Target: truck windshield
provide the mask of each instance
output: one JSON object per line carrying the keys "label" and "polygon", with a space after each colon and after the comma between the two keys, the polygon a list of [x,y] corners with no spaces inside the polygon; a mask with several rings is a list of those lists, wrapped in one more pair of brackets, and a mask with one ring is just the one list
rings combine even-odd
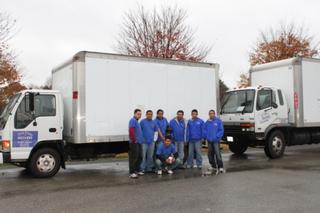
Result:
{"label": "truck windshield", "polygon": [[9,116],[11,112],[19,98],[21,94],[19,93],[17,94],[16,94],[10,97],[10,98],[7,104],[3,110],[0,116],[0,129],[3,129],[5,126]]}
{"label": "truck windshield", "polygon": [[226,113],[249,113],[253,112],[254,100],[255,94],[255,90],[238,90],[240,91],[235,91],[227,92],[224,97],[222,101],[222,103],[221,114]]}

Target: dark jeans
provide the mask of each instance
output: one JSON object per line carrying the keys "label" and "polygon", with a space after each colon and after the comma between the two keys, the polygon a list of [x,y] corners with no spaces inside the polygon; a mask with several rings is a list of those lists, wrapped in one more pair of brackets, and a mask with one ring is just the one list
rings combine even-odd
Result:
{"label": "dark jeans", "polygon": [[130,174],[139,172],[140,171],[140,167],[142,159],[142,148],[141,144],[135,143],[130,143],[129,146],[129,170]]}
{"label": "dark jeans", "polygon": [[220,149],[220,143],[210,142],[208,140],[208,157],[210,165],[214,168],[223,168],[223,163],[221,154]]}

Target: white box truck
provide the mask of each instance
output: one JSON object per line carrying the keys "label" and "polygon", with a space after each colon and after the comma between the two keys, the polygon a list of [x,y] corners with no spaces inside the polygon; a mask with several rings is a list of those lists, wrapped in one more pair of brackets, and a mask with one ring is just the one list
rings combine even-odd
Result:
{"label": "white box truck", "polygon": [[248,146],[264,146],[265,154],[270,158],[279,158],[283,156],[286,145],[296,145],[320,143],[320,86],[319,82],[320,76],[320,60],[318,59],[296,57],[289,59],[255,66],[250,69],[250,79],[253,87],[232,90],[227,92],[222,102],[221,117],[225,125],[225,134],[224,139],[229,145],[230,150],[237,154],[241,154],[245,152]]}
{"label": "white box truck", "polygon": [[218,109],[219,103],[218,64],[208,63],[201,63],[129,56],[112,54],[82,51],[52,71],[52,82],[53,90],[26,90],[18,93],[11,97],[0,118],[0,163],[7,162],[26,167],[35,177],[47,177],[55,175],[61,167],[65,168],[65,159],[91,158],[104,153],[116,153],[128,150],[128,121],[133,116],[134,108],[140,108],[142,111],[164,109],[166,118],[170,119],[174,117],[177,110],[181,109],[188,113],[194,108],[198,109],[200,117],[205,118],[209,109]]}

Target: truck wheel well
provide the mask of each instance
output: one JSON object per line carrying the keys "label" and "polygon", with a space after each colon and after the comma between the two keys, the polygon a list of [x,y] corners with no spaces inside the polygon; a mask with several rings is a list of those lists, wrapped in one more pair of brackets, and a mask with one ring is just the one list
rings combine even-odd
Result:
{"label": "truck wheel well", "polygon": [[288,141],[288,129],[283,127],[277,127],[273,128],[269,131],[268,131],[266,135],[265,140],[268,140],[268,138],[270,135],[271,134],[275,131],[281,131],[283,134],[285,138],[285,141]]}
{"label": "truck wheel well", "polygon": [[65,170],[65,159],[64,146],[63,141],[41,141],[36,144],[36,145],[32,150],[28,158],[28,162],[32,155],[38,150],[42,148],[50,148],[54,149],[60,154],[61,158],[61,165]]}

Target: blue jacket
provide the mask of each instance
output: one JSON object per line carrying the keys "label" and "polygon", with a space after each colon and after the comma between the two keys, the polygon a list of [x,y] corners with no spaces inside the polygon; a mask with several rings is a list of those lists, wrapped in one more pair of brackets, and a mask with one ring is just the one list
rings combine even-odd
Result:
{"label": "blue jacket", "polygon": [[179,121],[175,118],[171,120],[169,125],[172,129],[172,140],[175,142],[184,142],[186,140],[185,136],[185,132],[186,128],[185,120],[183,120]]}
{"label": "blue jacket", "polygon": [[178,153],[177,152],[174,144],[171,144],[167,146],[163,143],[160,143],[160,144],[157,149],[156,156],[156,157],[162,161],[165,161],[168,157],[172,155],[176,158],[178,157]]}
{"label": "blue jacket", "polygon": [[[158,129],[160,129],[160,133],[161,132],[163,136],[165,136],[167,127],[168,126],[168,122],[166,118],[160,119],[157,118],[153,121],[155,121]],[[157,141],[162,141],[161,137],[159,135]]]}
{"label": "blue jacket", "polygon": [[202,119],[198,118],[194,119],[190,119],[188,122],[187,127],[187,141],[190,142],[195,142],[203,139],[203,129],[204,121]]}
{"label": "blue jacket", "polygon": [[145,118],[140,123],[143,135],[144,140],[143,141],[144,144],[150,144],[154,142],[154,137],[155,133],[157,130],[156,124],[154,120],[149,120]]}
{"label": "blue jacket", "polygon": [[204,125],[203,134],[205,139],[210,143],[219,143],[224,134],[224,129],[222,121],[217,117],[216,117],[212,120],[207,120]]}

